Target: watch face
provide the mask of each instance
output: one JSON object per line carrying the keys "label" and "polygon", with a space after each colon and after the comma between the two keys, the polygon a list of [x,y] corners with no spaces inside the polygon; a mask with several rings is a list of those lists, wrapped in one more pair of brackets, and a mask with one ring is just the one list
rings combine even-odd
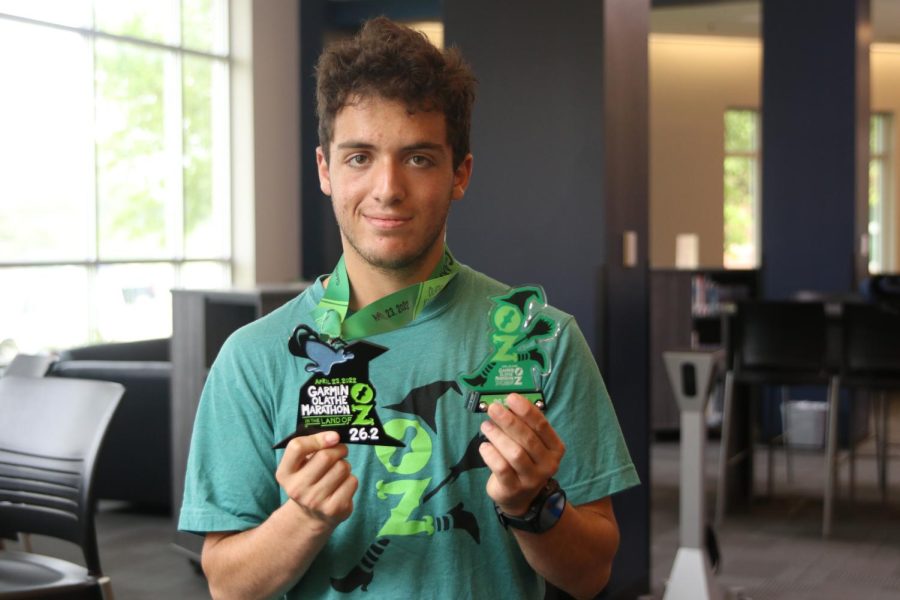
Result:
{"label": "watch face", "polygon": [[526,514],[518,517],[512,517],[502,512],[498,506],[494,505],[500,523],[506,528],[511,527],[536,533],[541,533],[553,527],[561,517],[566,504],[566,494],[552,478],[533,503]]}
{"label": "watch face", "polygon": [[541,531],[548,529],[554,525],[560,519],[566,503],[566,495],[562,490],[558,490],[549,496],[541,511],[540,518],[540,527]]}

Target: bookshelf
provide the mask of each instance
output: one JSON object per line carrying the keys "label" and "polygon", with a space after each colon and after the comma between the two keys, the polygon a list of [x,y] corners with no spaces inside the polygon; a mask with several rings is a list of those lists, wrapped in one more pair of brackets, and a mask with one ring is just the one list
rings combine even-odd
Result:
{"label": "bookshelf", "polygon": [[738,301],[758,297],[758,270],[686,270],[661,269],[650,271],[650,358],[651,430],[655,433],[678,431],[680,416],[675,398],[671,390],[662,357],[663,351],[682,348],[711,347],[725,347],[727,343],[727,321]]}

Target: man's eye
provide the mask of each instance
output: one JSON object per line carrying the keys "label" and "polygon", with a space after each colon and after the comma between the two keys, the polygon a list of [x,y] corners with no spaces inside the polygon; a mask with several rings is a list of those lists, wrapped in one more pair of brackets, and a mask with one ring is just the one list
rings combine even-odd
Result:
{"label": "man's eye", "polygon": [[413,155],[410,159],[410,161],[414,166],[423,167],[433,164],[431,160],[427,157],[423,155]]}
{"label": "man's eye", "polygon": [[368,157],[361,154],[351,156],[348,160],[348,163],[352,166],[359,166],[364,165],[368,161]]}

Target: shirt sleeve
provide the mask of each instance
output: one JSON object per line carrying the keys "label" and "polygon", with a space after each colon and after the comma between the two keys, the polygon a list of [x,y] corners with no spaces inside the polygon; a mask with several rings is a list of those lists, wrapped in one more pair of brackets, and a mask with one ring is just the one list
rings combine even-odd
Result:
{"label": "shirt sleeve", "polygon": [[251,353],[256,345],[242,341],[244,335],[240,329],[226,341],[212,367],[202,393],[195,421],[186,472],[184,497],[178,525],[180,530],[201,533],[216,531],[242,531],[256,526],[265,520],[280,504],[279,487],[275,479],[276,453],[272,448],[273,422],[271,395],[272,386],[265,374],[264,363],[256,364]]}
{"label": "shirt sleeve", "polygon": [[557,477],[571,503],[577,505],[600,499],[636,485],[640,482],[623,437],[615,411],[600,373],[586,340],[573,318],[569,317],[563,326],[551,356],[551,372],[547,377],[545,388],[547,399],[547,418],[565,444],[566,450]]}

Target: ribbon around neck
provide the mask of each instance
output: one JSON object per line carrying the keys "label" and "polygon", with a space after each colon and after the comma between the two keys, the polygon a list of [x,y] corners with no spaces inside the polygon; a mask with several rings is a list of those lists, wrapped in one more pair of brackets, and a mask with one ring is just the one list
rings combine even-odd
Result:
{"label": "ribbon around neck", "polygon": [[442,259],[427,280],[404,288],[377,300],[348,316],[350,293],[350,284],[343,255],[339,260],[329,280],[325,293],[312,313],[320,335],[333,340],[349,341],[391,331],[412,322],[422,311],[448,284],[459,271],[459,265],[445,245]]}

